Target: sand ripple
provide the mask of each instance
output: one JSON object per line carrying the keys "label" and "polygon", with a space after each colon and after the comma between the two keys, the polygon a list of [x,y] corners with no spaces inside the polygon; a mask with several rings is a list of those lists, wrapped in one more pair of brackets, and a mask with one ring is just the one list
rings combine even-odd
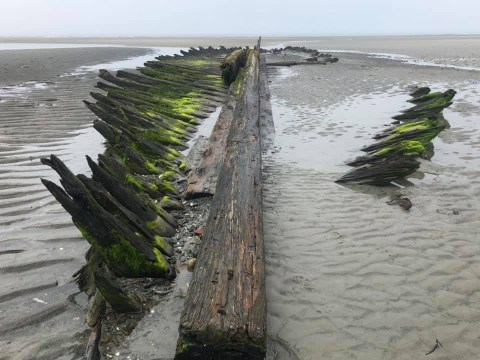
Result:
{"label": "sand ripple", "polygon": [[[83,309],[66,299],[78,290],[70,277],[84,262],[84,255],[87,245],[61,206],[57,203],[40,182],[41,177],[55,180],[56,176],[51,170],[40,163],[40,158],[55,153],[77,172],[88,172],[84,154],[95,156],[102,151],[102,138],[90,127],[94,116],[82,105],[81,99],[86,98],[94,83],[95,73],[81,76],[60,77],[57,81],[38,86],[33,82],[22,87],[8,87],[0,91],[0,190],[0,272],[2,280],[0,287],[0,337],[1,359],[32,359],[75,358],[83,347],[81,342],[85,328],[83,321]],[[50,331],[38,331],[47,326]],[[33,299],[41,299],[44,303],[38,302]]]}
{"label": "sand ripple", "polygon": [[[480,156],[478,126],[473,125],[478,114],[477,100],[470,88],[460,81],[458,72],[445,71],[427,74],[419,71],[408,74],[404,68],[379,68],[375,79],[362,83],[362,71],[351,71],[362,65],[350,64],[338,64],[340,68],[323,67],[313,76],[313,67],[296,68],[291,76],[276,77],[275,72],[271,73],[274,114],[277,134],[276,148],[264,158],[264,226],[267,256],[267,285],[270,335],[284,340],[300,359],[416,359],[431,351],[437,337],[444,347],[431,355],[436,359],[478,359],[480,331],[480,243],[478,239],[480,216],[478,168]],[[445,113],[452,125],[435,144],[437,153],[432,160],[421,165],[424,172],[409,180],[416,185],[405,189],[364,187],[346,188],[332,182],[346,170],[343,161],[358,154],[359,147],[371,142],[370,135],[382,128],[392,113],[404,106],[405,94],[389,83],[392,77],[398,77],[403,84],[431,76],[430,82],[460,88],[459,96],[463,104]],[[412,200],[413,208],[409,213],[386,204],[392,195],[401,193]],[[320,78],[336,77],[341,84],[355,84],[343,89],[338,83],[323,85]]]}

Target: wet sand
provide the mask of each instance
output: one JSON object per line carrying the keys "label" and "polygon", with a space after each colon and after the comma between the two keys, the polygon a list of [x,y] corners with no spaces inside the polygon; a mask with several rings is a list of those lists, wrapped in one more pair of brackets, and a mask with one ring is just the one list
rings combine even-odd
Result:
{"label": "wet sand", "polygon": [[[116,60],[147,54],[151,50],[142,48],[108,47],[100,48],[86,47],[82,48],[63,49],[5,50],[0,50],[0,86],[13,85],[18,85],[25,82],[32,81],[41,82],[58,80],[58,78],[75,70],[77,67],[109,62]],[[0,98],[2,94],[0,91]]]}
{"label": "wet sand", "polygon": [[[262,45],[265,47],[281,45],[304,46],[321,50],[346,50],[366,52],[388,53],[408,55],[416,58],[440,64],[449,64],[463,66],[473,66],[480,67],[480,35],[426,35],[424,36],[363,36],[355,37],[351,36],[299,37],[272,37],[266,36],[262,37]],[[0,42],[23,42],[37,44],[42,43],[105,44],[109,44],[118,46],[163,47],[218,46],[252,46],[256,44],[257,37],[146,37],[142,38],[137,37],[133,38],[0,38]]]}
{"label": "wet sand", "polygon": [[[480,244],[478,240],[480,183],[478,179],[480,166],[479,88],[471,83],[472,72],[450,69],[407,65],[397,61],[370,58],[363,55],[339,54],[340,63],[326,66],[304,66],[270,71],[273,113],[276,127],[276,146],[264,158],[264,225],[267,263],[268,327],[272,340],[271,359],[419,359],[431,350],[438,338],[443,347],[430,356],[436,359],[474,359],[478,357],[480,330]],[[361,186],[347,188],[333,182],[350,169],[343,162],[360,155],[360,147],[372,143],[372,136],[391,122],[390,117],[407,107],[407,85],[430,85],[439,90],[456,89],[458,94],[452,107],[443,113],[452,126],[435,140],[435,155],[430,162],[423,162],[420,171],[409,179],[414,184],[405,188]],[[414,206],[409,213],[385,203],[398,194],[409,197]]]}
{"label": "wet sand", "polygon": [[56,181],[57,176],[52,170],[40,163],[39,159],[52,153],[59,155],[71,169],[79,173],[86,173],[88,168],[84,156],[88,154],[94,157],[103,151],[103,139],[91,126],[95,116],[83,106],[82,99],[87,99],[97,80],[96,72],[85,72],[77,75],[73,74],[79,66],[113,61],[145,54],[149,49],[111,48],[0,51],[0,297],[0,359],[77,359],[83,354],[87,327],[84,323],[84,309],[86,298],[82,295],[72,296],[79,291],[72,281],[72,274],[84,264],[84,254],[88,246],[66,213],[39,181],[41,177]]}
{"label": "wet sand", "polygon": [[[480,88],[472,83],[478,72],[410,65],[391,60],[370,58],[360,54],[339,54],[341,61],[335,65],[298,67],[271,71],[272,102],[277,134],[275,147],[264,159],[265,175],[264,190],[270,347],[268,359],[393,359],[422,358],[438,338],[444,347],[430,356],[437,359],[476,359],[478,351],[480,304],[480,244],[478,240],[480,140],[478,125]],[[93,156],[102,151],[102,139],[90,126],[94,116],[81,104],[96,83],[96,73],[71,74],[79,66],[144,54],[147,50],[126,48],[76,49],[0,51],[0,71],[9,76],[0,75],[0,275],[0,359],[76,359],[83,353],[85,297],[67,298],[77,291],[70,277],[82,264],[86,243],[72,224],[70,218],[42,186],[38,178],[56,179],[54,172],[39,163],[39,158],[56,152],[74,171],[86,173],[85,153]],[[452,126],[435,141],[436,153],[431,162],[422,163],[422,171],[410,180],[416,185],[403,189],[363,187],[345,188],[332,182],[349,169],[342,163],[360,154],[358,149],[371,142],[371,136],[382,129],[399,110],[407,107],[407,85],[431,85],[440,90],[451,87],[459,91],[452,108],[444,112]],[[175,293],[157,309],[134,334],[130,347],[151,358],[172,355],[186,278]],[[265,45],[285,44],[377,52],[392,52],[415,56],[425,47],[385,39],[370,38],[346,48],[348,39],[286,39],[266,39]],[[118,39],[114,44],[138,46],[251,45],[256,39],[190,39]],[[442,61],[451,64],[470,50],[459,42],[424,53],[424,60],[433,60],[443,53]],[[414,202],[410,214],[386,204],[392,195],[402,193]],[[472,58],[480,54],[477,37],[468,39],[473,45]],[[112,43],[111,39],[81,39],[88,43]]]}

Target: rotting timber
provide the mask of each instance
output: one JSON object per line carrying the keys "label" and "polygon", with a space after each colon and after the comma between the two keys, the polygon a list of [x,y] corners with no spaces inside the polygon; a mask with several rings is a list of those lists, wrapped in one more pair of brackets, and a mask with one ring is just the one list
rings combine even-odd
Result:
{"label": "rotting timber", "polygon": [[167,210],[182,207],[176,184],[185,178],[184,158],[180,151],[187,148],[187,141],[192,138],[198,124],[224,102],[228,89],[221,77],[220,61],[237,48],[208,48],[184,50],[181,56],[161,56],[135,71],[118,71],[115,75],[102,69],[99,74],[101,80],[96,86],[107,93],[91,93],[95,102],[84,101],[86,105],[98,117],[93,126],[106,140],[106,151],[95,160],[86,157],[93,176],[76,175],[55,155],[42,159],[43,163],[53,168],[60,176],[60,186],[42,178],[43,183],[71,216],[74,223],[91,246],[86,255],[87,264],[74,274],[78,287],[89,296],[87,323],[93,329],[86,349],[87,359],[98,359],[103,315],[107,309],[116,313],[142,313],[146,311],[144,299],[123,285],[130,279],[146,277],[172,279],[176,273],[173,247],[169,239],[176,231],[177,221]]}
{"label": "rotting timber", "polygon": [[264,252],[262,218],[262,207],[260,113],[260,79],[259,75],[260,61],[259,49],[257,48],[247,51],[247,64],[238,76],[233,91],[235,106],[228,115],[231,124],[222,132],[225,136],[223,160],[219,167],[215,193],[207,222],[202,247],[199,254],[180,321],[180,337],[178,342],[176,359],[264,359],[266,351],[266,300],[264,270]]}
{"label": "rotting timber", "polygon": [[[164,278],[167,282],[175,277],[178,263],[171,238],[178,227],[178,221],[169,211],[183,208],[183,199],[212,195],[211,208],[180,323],[180,336],[177,346],[176,359],[264,359],[266,351],[266,305],[262,224],[261,154],[273,129],[265,56],[260,54],[260,40],[255,48],[192,48],[181,55],[159,57],[134,71],[119,71],[115,74],[101,69],[97,86],[103,93],[90,93],[95,102],[85,101],[86,106],[98,117],[93,126],[107,141],[106,151],[96,161],[87,157],[92,176],[74,175],[55,154],[41,161],[59,173],[61,186],[47,180],[41,180],[66,210],[91,246],[86,255],[87,262],[74,276],[79,288],[89,296],[87,322],[92,330],[86,349],[87,360],[98,359],[105,314],[110,318],[122,313],[142,315],[148,310],[148,302],[135,281],[144,278]],[[181,151],[186,149],[198,125],[219,106],[223,106],[212,133],[203,149],[196,142],[192,148],[203,155],[192,171]],[[290,48],[301,57],[316,55],[315,51],[302,48]],[[182,197],[179,190],[188,187]]]}
{"label": "rotting timber", "polygon": [[411,97],[408,101],[416,105],[405,110],[401,114],[391,117],[396,121],[392,127],[374,136],[377,142],[361,149],[368,154],[358,157],[347,164],[356,168],[335,181],[339,183],[380,185],[388,185],[393,181],[405,178],[419,169],[420,163],[416,158],[422,158],[428,160],[434,155],[432,140],[442,131],[449,126],[443,115],[443,110],[451,105],[456,92],[453,88],[443,92],[431,92],[430,87],[420,87],[410,92]]}

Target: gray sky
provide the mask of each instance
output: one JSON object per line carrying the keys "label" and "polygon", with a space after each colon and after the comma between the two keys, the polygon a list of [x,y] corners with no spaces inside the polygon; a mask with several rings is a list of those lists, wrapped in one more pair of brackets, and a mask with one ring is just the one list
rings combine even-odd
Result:
{"label": "gray sky", "polygon": [[359,35],[392,34],[480,34],[480,0],[291,0],[250,0],[236,1],[204,0],[0,0],[0,36],[151,36],[216,35],[220,36],[239,35],[263,36],[286,35]]}

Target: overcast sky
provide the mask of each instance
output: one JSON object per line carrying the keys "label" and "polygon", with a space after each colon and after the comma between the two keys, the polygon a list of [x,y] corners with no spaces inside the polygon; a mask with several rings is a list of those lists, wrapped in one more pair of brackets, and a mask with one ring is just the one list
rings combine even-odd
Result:
{"label": "overcast sky", "polygon": [[247,35],[251,36],[318,35],[370,35],[395,34],[480,34],[480,0],[474,0],[269,0],[246,0],[240,1],[222,0],[0,0],[0,36],[158,36]]}

